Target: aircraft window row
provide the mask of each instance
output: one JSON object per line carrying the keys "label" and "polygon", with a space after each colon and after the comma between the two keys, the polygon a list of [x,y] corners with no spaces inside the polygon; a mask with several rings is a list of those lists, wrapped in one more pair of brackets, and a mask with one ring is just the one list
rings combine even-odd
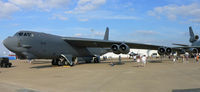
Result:
{"label": "aircraft window row", "polygon": [[20,32],[16,35],[21,36],[27,36],[32,37],[35,36],[31,33],[26,33]]}

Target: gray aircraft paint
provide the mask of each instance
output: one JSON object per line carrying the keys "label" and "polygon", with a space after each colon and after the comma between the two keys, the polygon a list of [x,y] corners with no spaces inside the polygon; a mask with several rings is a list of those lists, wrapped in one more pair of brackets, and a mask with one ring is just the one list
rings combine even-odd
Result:
{"label": "gray aircraft paint", "polygon": [[[152,45],[136,43],[127,42],[123,41],[124,42],[117,41],[113,41],[109,40],[109,28],[106,28],[106,30],[105,35],[103,40],[97,39],[80,38],[74,37],[64,37],[45,33],[29,31],[21,31],[17,32],[14,36],[6,38],[3,42],[6,48],[15,53],[19,58],[36,59],[52,59],[52,64],[55,65],[65,65],[66,60],[67,61],[69,65],[73,66],[74,58],[79,57],[83,58],[85,61],[89,61],[93,58],[94,63],[98,63],[100,59],[98,58],[102,55],[108,52],[112,52],[112,51],[117,54],[123,53],[124,54],[128,54],[130,50],[130,48],[142,49],[146,49],[157,50],[160,46],[156,45]],[[117,52],[111,47],[114,46],[118,48]],[[66,59],[62,62],[62,58]]]}
{"label": "gray aircraft paint", "polygon": [[[64,37],[49,34],[36,32],[30,31],[19,31],[21,32],[17,32],[13,37],[8,37],[8,38],[4,40],[4,45],[11,51],[15,53],[20,55],[22,54],[26,56],[28,57],[26,58],[32,59],[36,58],[39,59],[43,59],[54,58],[61,54],[69,54],[76,57],[81,57],[86,56],[86,57],[90,56],[99,55],[105,54],[107,51],[102,48],[93,48],[81,47],[83,48],[77,47],[73,47],[62,39]],[[19,33],[30,33],[33,35],[31,36],[18,36]]]}

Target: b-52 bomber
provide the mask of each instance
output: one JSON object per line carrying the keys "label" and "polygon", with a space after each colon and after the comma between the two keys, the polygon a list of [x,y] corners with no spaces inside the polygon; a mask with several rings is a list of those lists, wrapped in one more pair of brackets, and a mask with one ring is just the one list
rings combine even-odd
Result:
{"label": "b-52 bomber", "polygon": [[130,50],[130,48],[140,49],[144,49],[157,50],[161,54],[169,54],[172,52],[172,48],[155,45],[144,44],[128,42],[118,41],[113,41],[109,40],[109,28],[106,28],[106,31],[103,40],[97,39],[82,38],[72,37],[65,37],[44,33],[40,32],[26,31],[21,31],[17,32],[14,36],[11,36],[7,38],[3,41],[4,46],[11,51],[15,53],[18,58],[31,60],[32,59],[52,59],[52,65],[59,65],[57,66],[68,65],[73,66],[76,59],[80,57],[84,59],[86,62],[91,63],[89,62],[99,63],[100,61],[100,56],[108,52],[112,52],[116,54],[128,54]]}

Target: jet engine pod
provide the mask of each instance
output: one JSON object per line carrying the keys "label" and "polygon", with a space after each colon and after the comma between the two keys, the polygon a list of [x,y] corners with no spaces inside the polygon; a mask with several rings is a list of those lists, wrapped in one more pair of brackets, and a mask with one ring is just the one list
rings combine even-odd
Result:
{"label": "jet engine pod", "polygon": [[198,35],[195,35],[195,39],[196,41],[200,38],[199,37]]}
{"label": "jet engine pod", "polygon": [[161,48],[158,48],[158,54],[160,55],[164,55],[166,51],[167,50],[163,47],[159,47]]}
{"label": "jet engine pod", "polygon": [[190,48],[189,51],[190,53],[197,54],[198,53],[198,49],[194,48]]}
{"label": "jet engine pod", "polygon": [[123,54],[127,54],[131,51],[130,50],[129,46],[123,43],[119,46],[119,51]]}
{"label": "jet engine pod", "polygon": [[111,47],[111,48],[113,52],[113,53],[118,54],[122,53],[119,51],[119,45],[115,44],[114,43]]}
{"label": "jet engine pod", "polygon": [[191,37],[189,41],[192,43],[198,40],[199,38],[199,36],[197,35],[193,36],[195,37]]}
{"label": "jet engine pod", "polygon": [[172,53],[172,49],[170,48],[166,48],[165,51],[167,52],[164,52],[168,55],[170,55]]}

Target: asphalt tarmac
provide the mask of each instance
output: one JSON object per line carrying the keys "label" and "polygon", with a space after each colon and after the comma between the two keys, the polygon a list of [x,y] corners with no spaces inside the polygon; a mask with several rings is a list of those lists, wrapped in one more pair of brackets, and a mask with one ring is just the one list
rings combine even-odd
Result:
{"label": "asphalt tarmac", "polygon": [[0,92],[200,92],[200,64],[192,62],[195,60],[191,59],[189,63],[183,63],[180,61],[177,63],[171,63],[173,62],[165,59],[162,63],[158,60],[148,60],[152,63],[147,63],[146,67],[138,67],[138,64],[134,62],[129,62],[132,60],[122,59],[123,64],[119,64],[115,63],[117,61],[112,61],[116,65],[112,66],[110,62],[112,60],[105,61],[101,63],[96,64],[92,63],[88,64],[79,64],[72,67],[66,66],[62,67],[52,66],[50,60],[36,60],[30,64],[23,60],[18,60],[10,61],[13,63],[13,67],[9,68],[0,68]]}

